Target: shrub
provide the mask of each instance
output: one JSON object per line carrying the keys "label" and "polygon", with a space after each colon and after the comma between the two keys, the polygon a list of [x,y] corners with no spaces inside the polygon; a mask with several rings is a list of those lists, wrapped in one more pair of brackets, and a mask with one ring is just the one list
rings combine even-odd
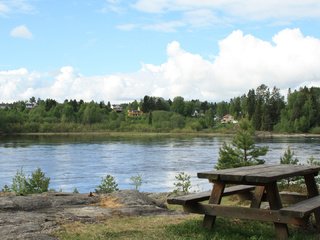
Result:
{"label": "shrub", "polygon": [[280,158],[280,163],[283,164],[290,164],[297,165],[299,161],[297,158],[294,158],[294,150],[293,152],[289,146],[288,146],[286,151],[285,151],[283,156],[281,157]]}
{"label": "shrub", "polygon": [[313,166],[320,166],[320,161],[315,159],[312,155],[307,161],[307,164]]}
{"label": "shrub", "polygon": [[191,182],[190,180],[191,176],[183,172],[181,172],[177,175],[175,176],[176,182],[174,184],[175,187],[174,192],[176,193],[181,192],[186,194],[190,192],[189,191],[191,187]]}
{"label": "shrub", "polygon": [[73,192],[74,194],[78,194],[79,192],[77,188],[75,187],[73,190]]}
{"label": "shrub", "polygon": [[45,175],[40,168],[36,169],[32,174],[31,178],[26,177],[25,173],[24,173],[22,167],[19,172],[19,169],[14,177],[11,188],[13,192],[14,192],[18,195],[24,195],[34,193],[38,193],[47,192],[50,180],[50,178],[45,177]]}
{"label": "shrub", "polygon": [[32,174],[31,178],[27,180],[27,187],[28,193],[40,193],[47,192],[48,190],[50,179],[49,177],[45,177],[45,175],[40,168],[37,168]]}
{"label": "shrub", "polygon": [[10,192],[11,192],[11,190],[9,186],[8,185],[4,185],[4,186],[1,191],[5,193]]}
{"label": "shrub", "polygon": [[131,184],[135,186],[135,190],[139,190],[139,189],[142,184],[142,176],[139,174],[135,176],[131,176],[130,178]]}
{"label": "shrub", "polygon": [[320,134],[320,127],[314,127],[316,128],[312,128],[310,131],[310,133],[315,134]]}
{"label": "shrub", "polygon": [[[289,146],[288,146],[286,151],[284,153],[282,157],[280,157],[280,163],[283,164],[288,164],[295,165],[299,164],[299,160],[296,158],[294,158],[294,150],[293,152]],[[295,178],[288,178],[285,180],[283,180],[279,183],[284,186],[289,187],[292,182],[300,179],[302,178],[297,177]]]}
{"label": "shrub", "polygon": [[28,193],[27,186],[27,179],[24,172],[23,171],[22,167],[20,170],[21,171],[17,170],[16,174],[13,179],[12,182],[12,188],[11,186],[12,191],[16,193],[18,195],[24,195]]}
{"label": "shrub", "polygon": [[109,175],[108,175],[104,178],[102,178],[101,183],[95,190],[96,193],[110,193],[119,190],[118,187],[118,185],[115,180],[113,176]]}

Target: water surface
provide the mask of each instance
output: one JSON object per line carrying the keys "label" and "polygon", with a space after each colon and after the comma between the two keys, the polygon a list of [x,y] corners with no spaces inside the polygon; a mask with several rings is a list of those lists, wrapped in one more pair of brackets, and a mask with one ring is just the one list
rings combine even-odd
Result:
{"label": "water surface", "polygon": [[[200,171],[212,170],[217,162],[220,148],[224,141],[229,142],[229,137],[166,138],[124,138],[96,136],[51,137],[38,136],[30,137],[0,138],[0,189],[6,184],[10,186],[13,177],[18,169],[23,168],[24,172],[30,175],[32,171],[39,167],[51,178],[50,187],[56,190],[71,191],[76,188],[81,192],[89,192],[94,190],[104,176],[110,174],[115,177],[120,189],[133,188],[129,178],[138,174],[142,175],[143,183],[140,190],[153,192],[173,190],[173,183],[178,172],[185,172],[191,175],[193,190],[206,190],[211,188],[207,180],[197,179],[196,173]],[[268,154],[264,158],[267,163],[279,163],[280,158],[289,145],[294,152],[296,157],[303,163],[312,156],[319,160],[320,146],[319,148],[320,138],[288,138],[283,137],[258,140],[257,144],[263,146],[269,146]]]}

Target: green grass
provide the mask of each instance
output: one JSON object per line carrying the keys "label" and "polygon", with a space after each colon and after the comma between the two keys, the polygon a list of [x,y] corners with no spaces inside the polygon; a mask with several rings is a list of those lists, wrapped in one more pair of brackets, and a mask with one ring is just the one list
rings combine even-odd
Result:
{"label": "green grass", "polygon": [[[138,240],[151,239],[196,240],[249,240],[266,240],[275,239],[275,233],[273,223],[263,223],[255,221],[248,221],[244,220],[220,218],[218,216],[215,226],[213,230],[207,230],[202,227],[202,216],[198,215],[183,215],[181,216],[166,216],[144,217],[114,217],[102,223],[96,224],[73,223],[64,225],[60,231],[56,233],[56,236],[63,240],[96,240],[105,239]],[[290,239],[294,240],[319,239],[314,230],[303,230],[290,227]]]}

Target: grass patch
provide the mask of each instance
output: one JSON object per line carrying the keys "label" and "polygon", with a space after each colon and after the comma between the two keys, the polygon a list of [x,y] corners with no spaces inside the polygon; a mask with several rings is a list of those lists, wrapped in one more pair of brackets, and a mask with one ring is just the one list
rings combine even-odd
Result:
{"label": "grass patch", "polygon": [[[64,225],[60,231],[55,234],[59,239],[66,240],[88,240],[113,239],[130,240],[157,239],[192,240],[231,240],[235,239],[240,240],[266,240],[275,239],[275,233],[273,223],[264,223],[256,221],[250,221],[234,219],[217,218],[216,224],[214,230],[207,230],[202,227],[202,216],[198,215],[186,215],[182,216],[166,216],[144,217],[114,217],[102,223],[96,224],[87,224],[78,222]],[[314,239],[318,239],[317,234],[312,230],[305,231],[300,229],[290,228],[290,239],[295,240]]]}

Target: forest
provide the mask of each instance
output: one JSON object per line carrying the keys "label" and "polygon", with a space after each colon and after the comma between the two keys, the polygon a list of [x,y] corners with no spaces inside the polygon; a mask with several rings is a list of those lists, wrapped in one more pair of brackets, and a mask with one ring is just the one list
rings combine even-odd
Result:
{"label": "forest", "polygon": [[[233,98],[228,101],[214,102],[195,100],[186,100],[180,95],[171,100],[153,96],[144,96],[141,100],[117,105],[117,108],[109,102],[85,102],[81,100],[65,100],[62,104],[53,99],[37,99],[33,97],[28,100],[20,101],[9,104],[0,103],[0,134],[28,133],[108,131],[137,132],[223,132],[235,128],[236,122],[244,118],[248,119],[257,131],[267,131],[283,133],[320,133],[320,88],[316,87],[309,88],[305,87],[293,91],[289,89],[286,97],[281,95],[280,91],[277,87],[270,88],[263,84],[256,89],[251,89],[245,94]],[[231,115],[235,121],[230,123],[222,123],[222,119],[227,114]]]}

